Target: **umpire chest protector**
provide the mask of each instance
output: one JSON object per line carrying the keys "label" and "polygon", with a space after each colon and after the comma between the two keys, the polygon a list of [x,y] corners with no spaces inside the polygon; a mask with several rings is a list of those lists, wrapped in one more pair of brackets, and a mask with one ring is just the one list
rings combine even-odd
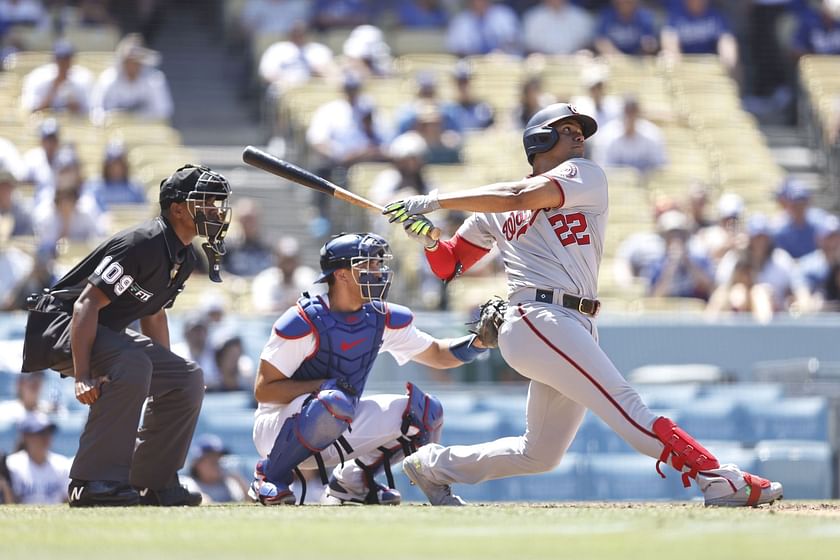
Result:
{"label": "umpire chest protector", "polygon": [[292,308],[275,323],[275,333],[284,338],[300,338],[311,333],[315,338],[315,348],[292,375],[293,379],[312,379],[344,377],[353,385],[359,395],[363,390],[369,373],[382,345],[383,335],[391,313],[384,314],[376,311],[371,304],[365,304],[360,310],[350,313],[332,312],[321,297],[311,297],[305,294],[298,301],[296,308]]}

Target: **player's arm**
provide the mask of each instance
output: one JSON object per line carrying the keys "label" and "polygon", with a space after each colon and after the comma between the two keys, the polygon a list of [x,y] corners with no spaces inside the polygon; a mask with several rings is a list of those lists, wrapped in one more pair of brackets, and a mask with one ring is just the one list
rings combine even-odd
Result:
{"label": "player's arm", "polygon": [[255,383],[254,395],[257,402],[265,404],[287,404],[299,396],[317,391],[326,379],[302,380],[297,380],[290,378],[266,360],[260,360]]}
{"label": "player's arm", "polygon": [[450,339],[435,339],[428,348],[413,357],[411,360],[436,369],[449,369],[472,361],[485,350],[480,341],[472,334],[465,337]]}
{"label": "player's arm", "polygon": [[142,334],[149,337],[156,343],[167,349],[170,349],[170,340],[167,315],[163,308],[154,314],[144,317],[140,319],[140,325]]}
{"label": "player's arm", "polygon": [[100,377],[95,379],[91,378],[90,361],[90,356],[97,332],[99,311],[110,304],[110,298],[100,288],[88,283],[74,304],[70,328],[70,338],[75,380],[75,394],[80,403],[91,405],[100,397],[100,385],[107,380]]}

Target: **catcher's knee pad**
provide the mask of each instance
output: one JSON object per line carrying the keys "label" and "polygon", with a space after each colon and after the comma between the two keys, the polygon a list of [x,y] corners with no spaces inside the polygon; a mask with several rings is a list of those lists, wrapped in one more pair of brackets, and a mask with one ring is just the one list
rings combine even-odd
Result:
{"label": "catcher's knee pad", "polygon": [[351,423],[355,415],[355,403],[342,392],[334,390],[324,390],[308,399],[299,412],[286,420],[280,430],[268,458],[265,474],[267,479],[276,483],[290,484],[292,479],[292,470],[298,465],[312,455],[318,453],[338,439]]}
{"label": "catcher's knee pad", "polygon": [[659,417],[652,426],[653,432],[664,445],[663,451],[656,465],[657,472],[664,478],[666,477],[659,468],[660,462],[666,462],[671,458],[671,465],[676,469],[682,472],[684,467],[689,467],[688,471],[683,472],[682,480],[685,487],[690,486],[689,478],[695,478],[699,472],[720,468],[720,465],[716,457],[670,419],[666,417]]}
{"label": "catcher's knee pad", "polygon": [[[406,384],[408,400],[403,416],[401,430],[404,436],[408,437],[415,449],[430,442],[439,442],[443,425],[443,406],[437,397],[426,393],[410,382]],[[408,433],[411,427],[415,427],[419,432],[409,437]]]}

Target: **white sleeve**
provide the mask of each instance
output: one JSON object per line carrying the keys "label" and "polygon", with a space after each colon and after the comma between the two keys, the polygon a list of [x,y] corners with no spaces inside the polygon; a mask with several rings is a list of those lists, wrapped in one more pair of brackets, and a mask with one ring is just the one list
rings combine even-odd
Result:
{"label": "white sleeve", "polygon": [[487,250],[491,250],[495,242],[495,236],[493,235],[492,228],[487,215],[483,213],[472,213],[459,228],[456,233],[457,236],[465,240],[471,244]]}
{"label": "white sleeve", "polygon": [[436,340],[432,336],[416,328],[412,320],[410,324],[403,328],[397,329],[386,328],[383,334],[383,343],[379,352],[388,352],[395,358],[399,365],[403,365],[412,359],[413,357],[427,349]]}
{"label": "white sleeve", "polygon": [[160,71],[156,71],[149,77],[150,99],[149,107],[146,111],[147,118],[165,120],[171,117],[173,109],[173,103],[167,81],[165,75]]}
{"label": "white sleeve", "polygon": [[575,158],[565,162],[543,175],[553,180],[559,187],[563,195],[563,201],[562,208],[572,208],[600,214],[606,212],[608,204],[607,181],[605,173],[598,165],[588,160],[580,158]]}
{"label": "white sleeve", "polygon": [[273,331],[270,338],[266,344],[259,358],[269,363],[287,377],[291,377],[305,359],[315,348],[315,339],[313,335],[309,334],[300,338],[292,339],[282,338]]}

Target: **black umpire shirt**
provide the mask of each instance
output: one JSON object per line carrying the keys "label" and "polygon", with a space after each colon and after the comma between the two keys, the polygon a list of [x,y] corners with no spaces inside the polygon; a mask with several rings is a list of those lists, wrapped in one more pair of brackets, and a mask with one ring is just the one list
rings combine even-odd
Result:
{"label": "black umpire shirt", "polygon": [[99,323],[116,331],[121,331],[136,320],[153,314],[164,308],[169,308],[196,266],[198,258],[191,245],[184,245],[177,236],[171,224],[162,216],[118,233],[103,243],[70,271],[50,291],[64,302],[70,302],[68,312],[72,311],[72,305],[88,282],[104,292],[111,302],[99,312]]}

